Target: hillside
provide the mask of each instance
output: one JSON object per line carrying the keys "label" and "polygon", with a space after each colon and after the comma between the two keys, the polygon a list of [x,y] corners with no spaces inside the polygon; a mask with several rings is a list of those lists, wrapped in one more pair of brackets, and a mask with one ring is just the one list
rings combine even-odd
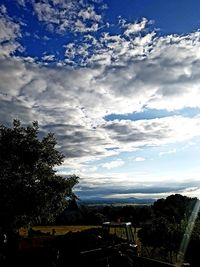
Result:
{"label": "hillside", "polygon": [[118,199],[120,198],[106,198],[94,197],[96,198],[84,199],[79,200],[79,204],[88,205],[149,205],[154,203],[155,201],[155,199],[140,199],[132,197],[128,198]]}

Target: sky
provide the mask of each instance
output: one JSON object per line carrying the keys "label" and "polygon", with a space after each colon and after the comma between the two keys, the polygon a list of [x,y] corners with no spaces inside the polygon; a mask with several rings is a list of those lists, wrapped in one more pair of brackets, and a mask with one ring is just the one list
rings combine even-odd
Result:
{"label": "sky", "polygon": [[79,0],[0,0],[0,123],[11,127],[13,119],[19,119],[24,126],[38,120],[41,137],[49,132],[55,133],[57,148],[66,156],[63,165],[56,168],[57,173],[63,175],[79,174],[80,181],[75,190],[80,199],[107,198],[124,198],[131,197],[156,199],[177,193],[193,197],[200,197],[200,25],[200,2],[193,0]]}

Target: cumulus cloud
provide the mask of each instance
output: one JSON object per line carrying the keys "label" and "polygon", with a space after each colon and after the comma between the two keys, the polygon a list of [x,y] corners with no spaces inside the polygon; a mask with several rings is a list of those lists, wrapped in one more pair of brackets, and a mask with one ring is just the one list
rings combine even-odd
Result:
{"label": "cumulus cloud", "polygon": [[134,160],[134,161],[139,162],[141,162],[147,160],[143,157],[136,157]]}
{"label": "cumulus cloud", "polygon": [[50,62],[55,60],[55,55],[44,55],[42,58],[43,61],[45,61],[49,62],[50,60]]}
{"label": "cumulus cloud", "polygon": [[68,30],[72,32],[78,32],[82,33],[89,32],[96,32],[98,28],[101,23],[101,15],[97,13],[95,9],[93,4],[90,4],[86,1],[76,1],[72,0],[68,1],[61,0],[57,1],[52,1],[46,0],[42,2],[37,2],[39,1],[32,0],[33,7],[36,15],[39,20],[40,21],[46,24],[47,28],[51,31],[55,31],[58,33],[62,34]]}
{"label": "cumulus cloud", "polygon": [[20,35],[20,30],[19,25],[18,25],[12,21],[12,20],[7,14],[6,6],[2,5],[0,7],[0,26],[0,41],[3,42],[7,41],[14,40]]}
{"label": "cumulus cloud", "polygon": [[[94,36],[87,34],[81,43],[74,43],[74,47],[78,47],[88,45],[88,56],[84,59],[82,64],[93,65],[93,64],[111,66],[109,65],[119,66],[123,66],[132,59],[143,58],[146,53],[150,50],[152,45],[152,41],[155,35],[155,32],[146,33],[143,37],[138,32],[134,37],[130,36],[126,36],[124,29],[122,27],[122,34],[118,35],[114,34],[109,34],[111,33],[105,31],[100,34],[100,37],[96,38]],[[75,54],[73,59],[76,63],[76,58]],[[107,59],[105,62],[100,59]],[[137,25],[136,21],[133,25]]]}
{"label": "cumulus cloud", "polygon": [[[188,140],[200,135],[200,116],[190,117],[174,116],[156,119],[135,121],[123,120],[106,121],[105,116],[111,114],[124,114],[142,111],[149,108],[157,109],[176,110],[186,107],[200,107],[199,71],[200,63],[200,32],[195,32],[184,36],[174,35],[159,37],[153,32],[144,31],[148,22],[143,18],[140,22],[122,23],[122,34],[112,34],[105,31],[97,37],[90,34],[85,35],[82,42],[71,42],[65,45],[65,60],[59,64],[45,66],[44,61],[49,63],[56,61],[53,54],[45,54],[40,62],[30,58],[10,57],[0,59],[0,93],[1,115],[3,122],[7,123],[16,117],[27,123],[33,120],[38,120],[42,128],[43,133],[50,131],[55,132],[61,150],[67,158],[64,166],[78,167],[82,168],[85,162],[96,160],[112,155],[116,156],[123,151],[134,151],[140,147],[152,145],[156,146],[164,144]],[[93,27],[100,24],[101,18],[97,13],[92,5],[86,5],[81,11],[77,6],[77,1],[47,1],[40,2],[32,1],[38,19],[48,25],[52,25],[58,31],[69,29],[69,20],[72,16],[74,30],[85,32],[84,27]],[[20,35],[20,27],[7,15],[5,7],[1,6],[1,24],[0,37],[3,43],[16,46],[8,51],[14,51],[17,45],[16,40]],[[123,160],[110,161],[102,167],[109,169],[123,165]],[[74,10],[77,10],[78,18],[73,18]],[[72,63],[73,67],[69,66],[68,62]],[[64,8],[62,14],[60,7]],[[25,0],[20,3],[26,4]],[[72,11],[68,12],[69,7]],[[89,19],[92,23],[88,24]]]}
{"label": "cumulus cloud", "polygon": [[[137,112],[144,107],[149,108],[173,110],[177,110],[186,107],[199,107],[199,78],[197,72],[198,72],[200,55],[199,53],[200,45],[199,39],[200,37],[199,32],[185,36],[170,36],[159,38],[154,38],[151,34],[151,39],[149,43],[142,46],[142,53],[138,52],[138,47],[127,48],[128,52],[120,56],[116,56],[117,60],[117,64],[114,63],[109,56],[109,50],[107,55],[110,59],[102,74],[101,81],[104,87],[114,95],[116,99],[120,99],[121,95],[122,95],[127,104],[126,107],[127,108],[126,112],[133,112],[133,106]],[[132,106],[132,110],[128,109]],[[151,46],[151,51],[148,50]],[[143,57],[138,58],[139,55]]]}
{"label": "cumulus cloud", "polygon": [[8,16],[6,7],[3,5],[1,5],[0,8],[0,56],[8,56],[13,53],[18,49],[21,48],[21,47],[18,41],[17,43],[17,38],[19,38],[21,36],[20,27],[16,22],[14,22],[12,18]]}
{"label": "cumulus cloud", "polygon": [[121,159],[118,159],[116,160],[102,164],[103,169],[104,168],[111,169],[115,168],[120,167],[123,165],[124,165],[125,162]]}
{"label": "cumulus cloud", "polygon": [[198,74],[200,54],[200,32],[195,32],[184,36],[172,35],[157,37],[155,32],[149,32],[142,35],[138,34],[133,37],[125,37],[125,31],[118,35],[112,35],[106,32],[98,39],[91,36],[86,36],[85,40],[82,44],[76,43],[66,45],[65,57],[75,64],[80,64],[91,67],[98,66],[103,70],[101,75],[98,76],[98,83],[119,103],[126,102],[126,107],[120,108],[125,113],[130,113],[136,111],[141,111],[144,107],[152,109],[159,109],[176,110],[188,107],[199,107],[199,76]]}
{"label": "cumulus cloud", "polygon": [[173,117],[158,118],[160,119],[144,120],[134,121],[124,120],[120,121],[116,120],[105,123],[104,127],[110,134],[115,141],[119,144],[128,144],[129,148],[132,146],[134,148],[138,146],[147,145],[159,145],[169,143],[178,142],[190,139],[200,134],[200,118],[199,116],[192,118],[186,118],[179,116],[171,116]]}
{"label": "cumulus cloud", "polygon": [[101,16],[97,14],[96,13],[93,6],[90,6],[84,9],[80,10],[78,16],[83,18],[84,21],[87,20],[100,21],[101,20]]}
{"label": "cumulus cloud", "polygon": [[[200,116],[190,117],[174,116],[156,119],[132,121],[128,120],[123,120],[105,121],[104,116],[120,110],[121,113],[125,113],[129,107],[132,111],[136,108],[132,99],[126,95],[126,91],[117,97],[115,95],[115,83],[110,80],[109,89],[102,81],[102,74],[106,70],[101,68],[85,68],[75,69],[64,66],[59,67],[53,66],[46,67],[34,62],[25,61],[19,58],[11,58],[8,60],[0,60],[0,67],[1,91],[0,97],[1,101],[1,114],[10,114],[4,117],[9,121],[15,117],[21,118],[24,123],[34,120],[38,120],[44,132],[55,132],[60,148],[67,157],[65,165],[77,163],[77,165],[82,162],[118,154],[122,151],[133,151],[145,145],[158,145],[188,140],[200,135]],[[135,93],[135,97],[143,94],[148,104],[148,94],[144,95],[144,91]],[[133,96],[135,92],[130,92]],[[117,161],[118,164],[123,162]]]}
{"label": "cumulus cloud", "polygon": [[127,29],[125,30],[124,34],[128,36],[129,36],[129,35],[137,33],[143,30],[146,26],[147,22],[148,22],[146,18],[144,18],[140,21],[142,22],[134,23],[123,23],[123,27]]}

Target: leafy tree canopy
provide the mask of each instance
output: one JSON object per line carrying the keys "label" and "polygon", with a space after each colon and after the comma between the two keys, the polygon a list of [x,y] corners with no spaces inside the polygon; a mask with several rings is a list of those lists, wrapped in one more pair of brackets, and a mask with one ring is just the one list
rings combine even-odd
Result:
{"label": "leafy tree canopy", "polygon": [[57,175],[54,167],[61,164],[64,157],[56,148],[56,140],[52,133],[47,134],[43,139],[39,140],[38,136],[39,130],[38,123],[34,122],[30,125],[26,127],[22,127],[20,121],[14,119],[12,129],[0,124],[0,219],[0,225],[3,229],[8,228],[15,229],[28,224],[50,222],[66,207],[67,202],[67,198],[74,198],[75,196],[72,190],[74,186],[78,183],[78,177],[74,175],[66,178]]}
{"label": "leafy tree canopy", "polygon": [[182,219],[189,219],[190,216],[196,203],[199,200],[196,198],[192,198],[179,194],[169,195],[166,199],[158,199],[155,203],[154,201],[153,208],[154,212],[157,217],[161,217],[162,216],[166,218],[170,221],[179,223]]}

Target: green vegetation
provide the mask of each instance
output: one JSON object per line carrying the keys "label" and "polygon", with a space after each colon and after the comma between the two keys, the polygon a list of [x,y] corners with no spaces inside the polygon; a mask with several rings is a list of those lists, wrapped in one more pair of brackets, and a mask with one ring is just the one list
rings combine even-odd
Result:
{"label": "green vegetation", "polygon": [[[194,212],[195,206],[198,205],[199,207],[199,200],[195,198],[191,198],[177,194],[169,196],[165,199],[160,199],[153,204],[152,208],[153,216],[149,223],[143,225],[141,229],[138,233],[139,238],[143,247],[143,254],[149,257],[164,260],[168,262],[174,263],[178,263],[181,253],[181,260],[186,260],[193,264],[192,266],[197,266],[195,265],[199,260],[199,256],[197,250],[198,247],[200,247],[200,218],[198,209],[195,219],[191,221],[191,216]],[[187,229],[190,229],[190,233],[189,233]]]}
{"label": "green vegetation", "polygon": [[56,148],[56,141],[53,134],[49,133],[40,140],[38,136],[39,131],[38,122],[33,122],[31,126],[22,127],[20,121],[14,120],[12,128],[0,125],[0,185],[0,232],[8,234],[23,226],[29,225],[49,223],[53,221],[63,211],[67,205],[67,198],[74,200],[75,196],[72,190],[74,186],[78,181],[78,176],[72,176],[67,179],[56,174],[54,167],[61,164],[63,160],[63,156]]}
{"label": "green vegetation", "polygon": [[187,247],[185,243],[184,245],[187,249],[185,255],[184,253],[185,260],[193,264],[192,266],[199,266],[195,265],[199,260],[199,254],[198,249],[200,246],[200,218],[198,214],[195,221],[192,222],[193,228],[191,226],[191,216],[194,212],[194,208],[200,201],[196,198],[191,198],[178,194],[169,196],[165,199],[160,199],[150,206],[135,206],[131,205],[123,206],[80,206],[73,209],[66,209],[59,217],[57,221],[68,224],[90,224],[99,225],[105,221],[128,221],[132,222],[134,234],[139,248],[140,255],[143,256],[171,263],[177,263],[181,249],[181,244],[187,234],[188,227],[191,228],[191,234],[189,237]]}

